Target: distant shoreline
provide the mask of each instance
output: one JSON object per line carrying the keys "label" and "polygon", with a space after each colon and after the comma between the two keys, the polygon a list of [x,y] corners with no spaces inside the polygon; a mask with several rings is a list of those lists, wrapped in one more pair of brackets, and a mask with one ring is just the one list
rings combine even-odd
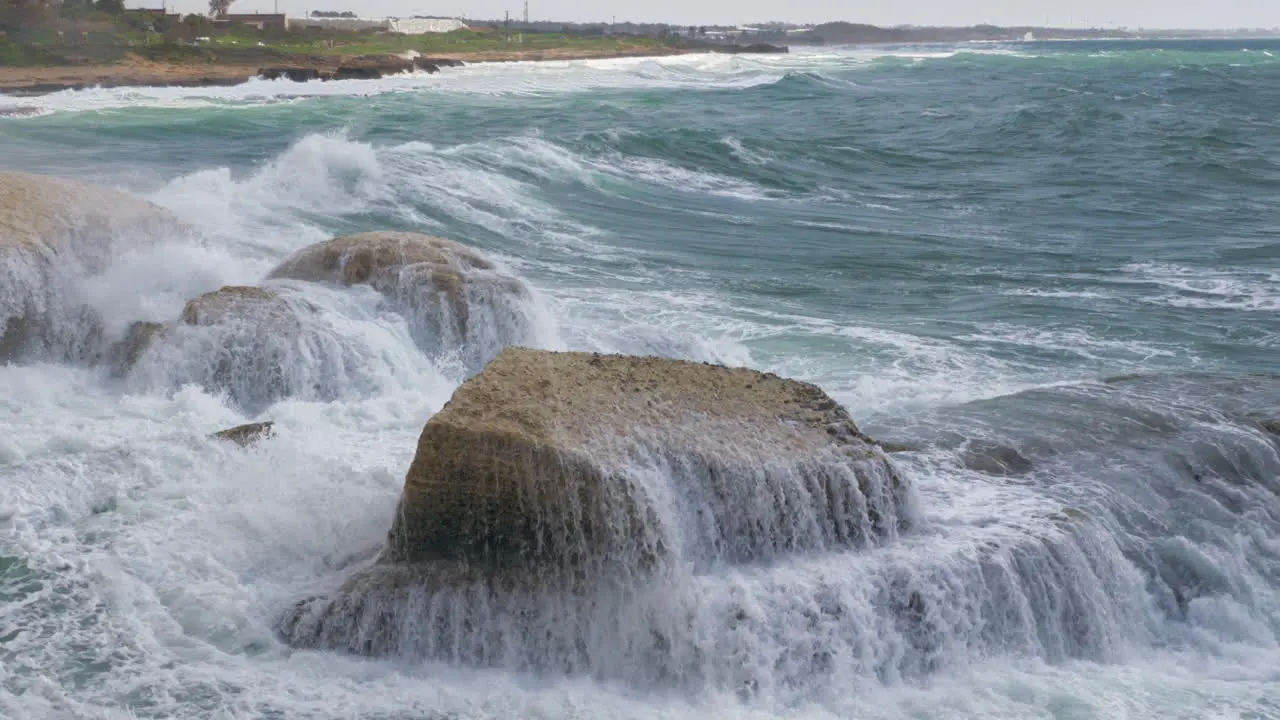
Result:
{"label": "distant shoreline", "polygon": [[212,87],[241,85],[259,77],[285,77],[310,81],[356,79],[378,79],[400,75],[415,70],[433,73],[450,66],[486,63],[556,61],[658,57],[711,53],[734,54],[763,54],[788,53],[788,47],[760,43],[741,46],[709,46],[679,47],[644,45],[632,47],[588,48],[546,48],[534,50],[489,50],[438,54],[411,60],[399,55],[341,57],[337,56],[284,56],[269,65],[242,63],[201,63],[153,61],[132,54],[120,62],[82,65],[0,66],[0,95],[32,97],[61,91],[105,87]]}
{"label": "distant shoreline", "polygon": [[[32,97],[61,91],[106,87],[212,87],[241,85],[259,77],[262,67],[256,64],[217,63],[205,64],[150,61],[134,56],[118,63],[90,65],[55,65],[22,67],[0,66],[0,95]],[[604,50],[582,49],[459,53],[439,55],[441,59],[461,62],[465,64],[499,62],[574,60],[672,56],[707,51],[669,48],[642,47],[633,49],[617,48]],[[276,66],[319,72],[329,72],[340,66],[342,58],[300,59],[280,61]],[[390,76],[398,73],[386,72],[381,76]]]}

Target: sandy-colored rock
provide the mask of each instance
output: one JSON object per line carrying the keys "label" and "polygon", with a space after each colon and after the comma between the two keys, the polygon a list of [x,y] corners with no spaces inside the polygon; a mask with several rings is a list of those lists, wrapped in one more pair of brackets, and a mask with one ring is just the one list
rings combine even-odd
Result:
{"label": "sandy-colored rock", "polygon": [[217,439],[232,442],[242,447],[249,447],[264,439],[268,439],[274,436],[273,421],[264,421],[266,422],[252,423],[238,426],[214,433],[211,437]]}
{"label": "sandy-colored rock", "polygon": [[[114,240],[128,240],[128,238],[111,238],[105,234],[113,230],[127,230],[156,225],[173,225],[177,222],[165,211],[150,203],[123,193],[79,181],[15,172],[0,172],[0,248],[13,245],[32,246],[55,253],[82,250],[96,250],[98,245]],[[92,248],[77,247],[83,243],[92,243]]]}
{"label": "sandy-colored rock", "polygon": [[289,306],[277,293],[262,288],[249,286],[227,286],[189,301],[185,306],[180,316],[181,321],[189,325],[206,326],[230,320],[262,319],[271,318],[281,322],[286,321],[290,314]]}
{"label": "sandy-colored rock", "polygon": [[181,231],[181,224],[169,213],[147,202],[122,193],[78,181],[12,172],[0,172],[0,363],[31,357],[73,361],[93,359],[102,354],[102,318],[82,300],[80,289],[83,279],[104,270],[113,256],[122,251],[147,244]]}
{"label": "sandy-colored rock", "polygon": [[751,560],[794,550],[811,550],[869,542],[895,533],[904,521],[905,485],[879,449],[861,433],[845,411],[816,386],[755,371],[649,357],[610,356],[510,348],[456,391],[449,403],[424,428],[389,537],[386,561],[454,560],[510,567],[532,562],[554,567],[616,565],[641,568],[673,553],[696,563]]}
{"label": "sandy-colored rock", "polygon": [[408,319],[416,342],[430,354],[457,354],[472,370],[478,370],[507,345],[533,344],[536,326],[531,293],[519,279],[505,273],[477,251],[453,240],[406,232],[370,232],[335,239],[313,245],[294,253],[271,272],[268,279],[288,279],[348,285],[367,284],[381,293],[395,309]]}

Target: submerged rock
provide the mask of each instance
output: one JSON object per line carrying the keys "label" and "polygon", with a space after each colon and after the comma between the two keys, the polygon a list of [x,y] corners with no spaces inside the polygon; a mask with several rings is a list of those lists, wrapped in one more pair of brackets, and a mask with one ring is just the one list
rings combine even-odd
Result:
{"label": "submerged rock", "polygon": [[1031,472],[1034,468],[1034,464],[1017,450],[1006,446],[976,442],[970,444],[961,457],[963,464],[967,469],[997,476],[1018,476]]}
{"label": "submerged rock", "polygon": [[[816,386],[750,370],[648,357],[610,356],[510,348],[459,389],[422,432],[384,550],[374,565],[352,577],[333,596],[302,601],[283,618],[280,631],[293,644],[377,655],[407,653],[483,663],[509,660],[518,666],[572,668],[580,662],[569,634],[631,631],[615,627],[620,613],[646,613],[630,599],[650,592],[660,601],[662,578],[737,564],[767,562],[782,556],[877,544],[898,534],[912,518],[908,484],[841,407]],[[677,627],[642,636],[627,652],[669,655]],[[502,632],[501,617],[516,618],[535,630]]]}
{"label": "submerged rock", "polygon": [[127,361],[122,369],[133,381],[148,385],[178,385],[195,382],[211,390],[224,390],[240,407],[253,412],[286,397],[325,399],[323,389],[301,374],[299,356],[322,354],[309,352],[304,321],[315,310],[306,303],[261,287],[229,286],[188,301],[177,322],[165,327],[137,323],[120,351]]}
{"label": "submerged rock", "polygon": [[366,284],[377,290],[408,320],[416,342],[429,354],[458,356],[469,369],[478,370],[506,346],[533,342],[537,330],[532,294],[520,279],[504,272],[477,251],[453,240],[405,232],[371,232],[332,239],[295,252],[269,274],[269,279],[290,279],[346,285]]}
{"label": "submerged rock", "polygon": [[1274,436],[1280,437],[1280,419],[1272,419],[1262,418],[1255,421],[1258,427],[1265,432]]}
{"label": "submerged rock", "polygon": [[132,196],[82,182],[13,172],[0,172],[0,362],[37,358],[72,361],[94,360],[102,353],[102,317],[85,303],[80,290],[84,279],[104,270],[116,253],[155,241],[182,229],[178,220],[162,209]]}
{"label": "submerged rock", "polygon": [[216,439],[233,442],[242,447],[249,447],[264,439],[268,439],[274,436],[273,427],[274,423],[270,421],[242,425],[217,432],[210,436]]}

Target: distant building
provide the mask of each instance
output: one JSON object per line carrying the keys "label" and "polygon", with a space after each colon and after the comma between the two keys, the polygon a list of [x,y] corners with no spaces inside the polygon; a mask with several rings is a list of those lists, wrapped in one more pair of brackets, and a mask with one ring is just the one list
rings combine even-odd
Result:
{"label": "distant building", "polygon": [[434,33],[444,33],[467,29],[465,23],[455,18],[430,17],[412,18],[375,18],[321,17],[289,18],[289,26],[295,28],[315,27],[347,31],[361,31],[370,30],[415,35]]}
{"label": "distant building", "polygon": [[154,21],[164,19],[174,23],[181,22],[181,14],[169,12],[166,8],[138,8],[134,9],[125,9],[126,16]]}
{"label": "distant building", "polygon": [[288,29],[290,21],[284,14],[264,14],[255,13],[251,14],[229,14],[219,19],[230,24],[239,24],[252,26],[264,31],[284,31]]}
{"label": "distant building", "polygon": [[454,18],[432,17],[421,17],[423,18],[390,19],[390,31],[410,35],[433,33],[446,33],[466,29],[467,27],[461,20]]}

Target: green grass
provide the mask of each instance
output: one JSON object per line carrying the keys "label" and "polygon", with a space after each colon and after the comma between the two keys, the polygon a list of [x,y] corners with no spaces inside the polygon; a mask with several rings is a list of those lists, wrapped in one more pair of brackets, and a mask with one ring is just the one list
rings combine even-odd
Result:
{"label": "green grass", "polygon": [[61,44],[53,33],[26,33],[17,41],[0,41],[0,65],[15,66],[93,64],[120,61],[128,51],[156,61],[243,64],[286,61],[288,55],[339,56],[398,54],[412,50],[428,56],[435,54],[465,54],[485,52],[533,52],[559,50],[606,53],[627,48],[664,47],[671,43],[657,38],[617,38],[546,34],[513,35],[510,43],[502,32],[457,31],[452,33],[409,36],[314,30],[284,33],[268,33],[245,27],[208,33],[209,41],[196,44],[172,34],[162,37],[119,25],[113,32],[91,32],[86,44],[78,37],[69,37]]}

